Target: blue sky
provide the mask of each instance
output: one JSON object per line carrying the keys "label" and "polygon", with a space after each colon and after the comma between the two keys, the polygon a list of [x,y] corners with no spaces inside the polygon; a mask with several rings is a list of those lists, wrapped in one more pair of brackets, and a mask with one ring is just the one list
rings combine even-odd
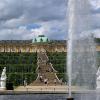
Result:
{"label": "blue sky", "polygon": [[[50,38],[51,39],[66,39],[68,34],[67,35],[68,25],[67,25],[68,23],[66,18],[67,14],[67,6],[68,0],[0,0],[0,40],[17,39],[31,39],[40,34],[44,34]],[[96,37],[100,37],[100,30],[99,32],[100,24],[100,0],[90,0],[91,12],[93,16],[93,21],[94,29],[96,34],[95,35]]]}

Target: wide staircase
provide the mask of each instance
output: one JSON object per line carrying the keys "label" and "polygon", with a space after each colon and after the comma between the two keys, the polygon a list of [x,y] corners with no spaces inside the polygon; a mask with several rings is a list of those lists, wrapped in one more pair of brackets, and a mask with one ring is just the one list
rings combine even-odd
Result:
{"label": "wide staircase", "polygon": [[[37,53],[38,59],[37,58],[38,62],[37,60],[38,67],[37,70],[38,76],[36,80],[34,82],[29,85],[33,86],[34,85],[35,86],[46,85],[44,81],[46,78],[47,80],[47,85],[52,85],[50,86],[55,85],[59,85],[60,83],[58,78],[56,74],[56,71],[53,67],[51,63],[50,63],[47,55],[46,52],[39,52]],[[42,75],[42,81],[40,78]]]}

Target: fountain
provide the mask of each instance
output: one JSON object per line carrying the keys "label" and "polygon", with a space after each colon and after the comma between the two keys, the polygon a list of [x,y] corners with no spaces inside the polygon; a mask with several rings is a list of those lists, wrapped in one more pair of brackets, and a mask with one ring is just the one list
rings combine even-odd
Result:
{"label": "fountain", "polygon": [[[93,34],[92,33],[90,30],[92,29],[91,24],[90,10],[88,0],[69,0],[68,8],[69,18],[69,28],[68,47],[68,51],[67,55],[68,59],[67,63],[68,73],[69,83],[68,81],[69,89],[69,98],[66,99],[68,100],[72,100],[75,98],[75,100],[100,100],[98,96],[95,94],[98,93],[99,96],[99,92],[94,92],[96,88],[99,89],[100,85],[99,83],[100,75],[100,70],[99,68],[97,73],[96,62],[96,51]],[[27,92],[27,96],[26,94],[15,95],[15,93],[14,91],[14,95],[7,95],[2,97],[1,95],[0,100],[2,99],[5,100],[21,100],[23,97],[23,99],[32,100],[64,100],[67,98],[62,98],[66,96],[66,94],[59,93],[57,94],[56,92],[50,93],[52,94],[48,93],[47,94],[42,92],[41,94],[39,93],[32,94]],[[0,83],[2,84],[1,86],[5,88],[6,78],[6,68],[4,68],[1,76],[1,80],[5,80]],[[73,86],[76,87],[77,92],[74,92],[73,96],[74,98],[72,98],[72,88]],[[97,83],[97,87],[96,87],[96,83]],[[96,77],[97,74],[97,79]],[[13,94],[13,92],[11,93]]]}
{"label": "fountain", "polygon": [[95,90],[96,86],[96,70],[97,72],[96,65],[96,51],[93,34],[92,34],[90,30],[92,29],[91,24],[90,8],[89,1],[87,0],[69,0],[68,7],[68,12],[69,16],[68,17],[69,23],[69,27],[68,34],[69,32],[68,43],[68,51],[67,66],[69,82],[68,84],[69,86],[69,97],[73,96],[72,95],[71,90],[72,92],[71,87],[74,86],[78,87],[78,89],[76,90],[80,91]]}
{"label": "fountain", "polygon": [[5,66],[2,72],[1,76],[0,80],[1,78],[0,83],[0,90],[6,90],[6,77],[7,79],[6,74],[6,68]]}

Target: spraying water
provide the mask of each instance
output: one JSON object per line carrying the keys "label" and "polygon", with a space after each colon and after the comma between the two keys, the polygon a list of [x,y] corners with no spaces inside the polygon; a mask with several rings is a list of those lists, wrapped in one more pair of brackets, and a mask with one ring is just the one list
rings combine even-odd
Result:
{"label": "spraying water", "polygon": [[68,9],[69,19],[69,27],[68,34],[69,32],[68,43],[68,58],[67,65],[69,81],[69,96],[71,96],[71,87],[72,85],[76,86],[80,86],[81,88],[90,89],[94,89],[96,84],[96,69],[95,52],[96,52],[95,47],[94,39],[93,35],[90,30],[92,29],[91,24],[90,7],[88,0],[69,0]]}

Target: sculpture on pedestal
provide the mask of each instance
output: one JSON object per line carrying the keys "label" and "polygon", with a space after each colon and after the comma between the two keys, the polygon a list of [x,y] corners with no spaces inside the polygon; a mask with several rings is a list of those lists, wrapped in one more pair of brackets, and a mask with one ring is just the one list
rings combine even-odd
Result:
{"label": "sculpture on pedestal", "polygon": [[96,81],[96,85],[97,85],[96,89],[100,89],[100,68],[99,66],[97,73],[96,74],[97,76]]}
{"label": "sculpture on pedestal", "polygon": [[7,80],[6,71],[6,67],[4,67],[4,68],[1,75],[0,82],[0,89],[5,90],[6,88],[6,78]]}

